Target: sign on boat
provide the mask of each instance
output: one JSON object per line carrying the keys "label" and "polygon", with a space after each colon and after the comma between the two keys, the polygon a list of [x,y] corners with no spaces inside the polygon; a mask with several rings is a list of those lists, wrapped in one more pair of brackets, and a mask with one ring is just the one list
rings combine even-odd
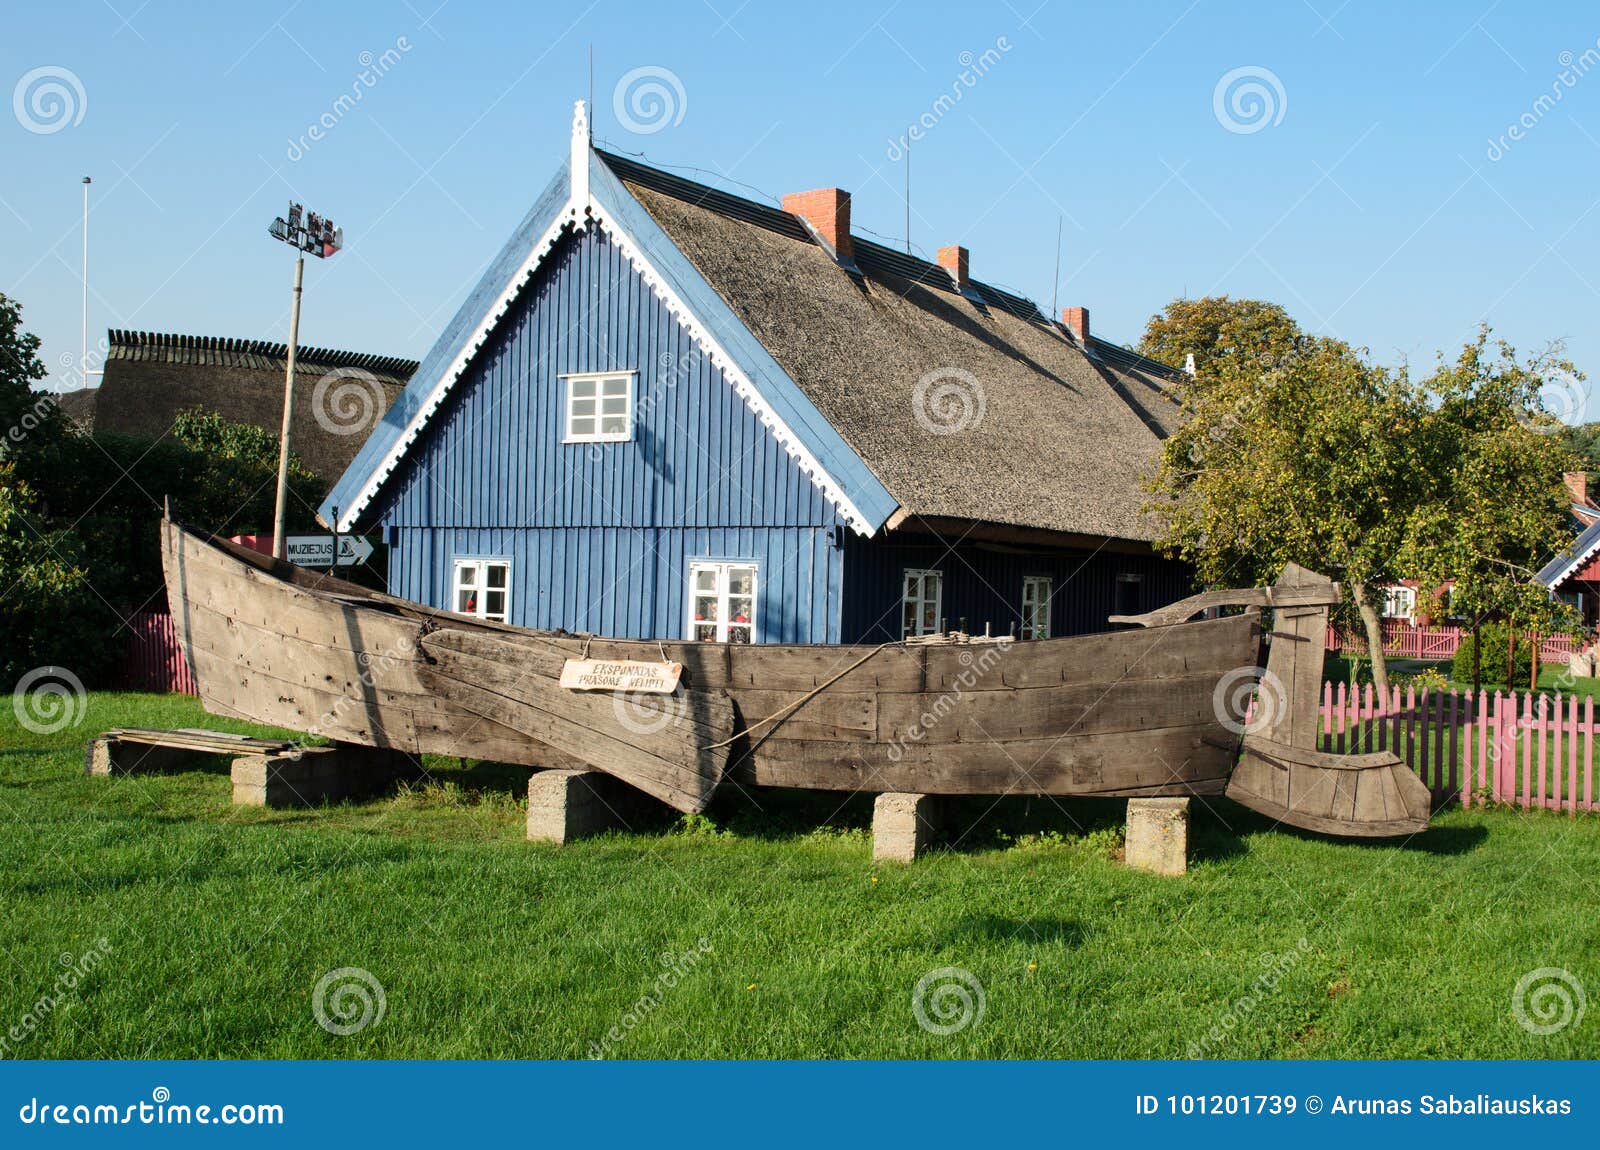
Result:
{"label": "sign on boat", "polygon": [[683,666],[679,663],[620,660],[566,659],[561,672],[560,686],[568,690],[591,691],[618,691],[649,694],[670,694],[678,688]]}

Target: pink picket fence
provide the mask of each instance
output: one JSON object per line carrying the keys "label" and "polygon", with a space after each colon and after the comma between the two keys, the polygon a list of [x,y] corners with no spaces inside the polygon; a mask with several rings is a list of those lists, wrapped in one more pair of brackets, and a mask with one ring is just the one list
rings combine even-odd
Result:
{"label": "pink picket fence", "polygon": [[[1385,619],[1381,621],[1384,650],[1388,657],[1438,661],[1446,661],[1453,657],[1464,636],[1470,634],[1470,629],[1452,626],[1429,627],[1425,628],[1413,626],[1403,619]],[[1540,660],[1565,662],[1568,655],[1584,649],[1589,641],[1562,635],[1550,635],[1540,637]],[[1365,655],[1369,648],[1364,634],[1342,632],[1330,625],[1327,635],[1327,645],[1330,652],[1344,651],[1358,655]]]}
{"label": "pink picket fence", "polygon": [[117,687],[128,690],[177,693],[198,695],[197,688],[177,639],[171,615],[166,612],[137,612],[126,621],[126,640],[116,679]]}
{"label": "pink picket fence", "polygon": [[1371,685],[1354,691],[1345,684],[1325,683],[1321,708],[1323,749],[1337,754],[1392,750],[1416,771],[1440,802],[1459,797],[1465,806],[1490,801],[1575,813],[1600,809],[1595,800],[1595,710],[1593,697],[1446,691],[1394,686],[1384,707]]}

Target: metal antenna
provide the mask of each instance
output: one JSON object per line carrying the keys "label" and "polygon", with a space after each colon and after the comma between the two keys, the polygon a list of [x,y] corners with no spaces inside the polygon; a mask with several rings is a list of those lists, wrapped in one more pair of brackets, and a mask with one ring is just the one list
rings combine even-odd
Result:
{"label": "metal antenna", "polygon": [[588,48],[588,107],[589,133],[591,145],[593,138],[593,125],[595,117],[593,93],[594,85],[594,57],[592,41]]}
{"label": "metal antenna", "polygon": [[910,147],[908,142],[905,153],[905,236],[906,252],[909,256],[912,250],[911,239],[911,178]]}
{"label": "metal antenna", "polygon": [[1053,284],[1051,317],[1053,321],[1059,317],[1058,300],[1061,247],[1062,235],[1062,216],[1058,213],[1058,230],[1056,250],[1055,269]]}

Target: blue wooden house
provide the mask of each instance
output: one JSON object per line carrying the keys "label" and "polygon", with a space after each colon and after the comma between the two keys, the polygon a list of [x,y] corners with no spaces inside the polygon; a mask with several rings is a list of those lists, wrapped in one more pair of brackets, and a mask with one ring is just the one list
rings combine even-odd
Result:
{"label": "blue wooden house", "polygon": [[867,643],[954,628],[1041,637],[1107,629],[1107,615],[1152,609],[1189,593],[1188,570],[1154,554],[1141,484],[1175,415],[1171,370],[1091,335],[1086,309],[1067,308],[1060,323],[1025,300],[969,277],[967,250],[952,245],[933,264],[851,235],[849,194],[832,188],[786,197],[780,210],[592,148],[580,102],[569,156],[329,495],[320,515],[342,532],[382,530],[393,594],[528,627],[727,642]]}

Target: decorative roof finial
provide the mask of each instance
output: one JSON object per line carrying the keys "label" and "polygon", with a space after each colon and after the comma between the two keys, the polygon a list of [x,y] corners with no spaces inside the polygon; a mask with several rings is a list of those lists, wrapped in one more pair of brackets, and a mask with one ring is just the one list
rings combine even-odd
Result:
{"label": "decorative roof finial", "polygon": [[580,219],[588,207],[589,195],[589,170],[591,139],[586,102],[581,99],[575,101],[569,167],[571,190],[571,206]]}

